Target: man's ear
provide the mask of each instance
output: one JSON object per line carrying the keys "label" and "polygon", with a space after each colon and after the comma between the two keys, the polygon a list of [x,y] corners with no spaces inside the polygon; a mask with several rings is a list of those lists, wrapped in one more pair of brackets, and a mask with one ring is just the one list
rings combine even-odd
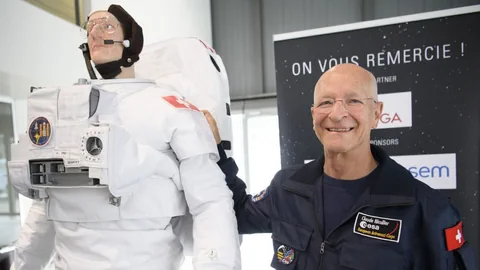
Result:
{"label": "man's ear", "polygon": [[313,105],[311,106],[311,110],[312,124],[314,130],[315,126],[315,120],[314,113],[315,115],[314,109],[315,109]]}
{"label": "man's ear", "polygon": [[376,104],[375,113],[375,123],[373,127],[371,128],[376,128],[378,125],[378,121],[379,123],[383,110],[383,102],[378,101]]}

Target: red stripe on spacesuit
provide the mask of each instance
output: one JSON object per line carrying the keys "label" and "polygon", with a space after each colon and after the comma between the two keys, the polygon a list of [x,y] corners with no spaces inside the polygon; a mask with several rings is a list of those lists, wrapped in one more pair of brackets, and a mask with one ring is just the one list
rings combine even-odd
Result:
{"label": "red stripe on spacesuit", "polygon": [[204,42],[202,40],[198,39],[205,47],[213,53],[216,54],[215,50],[209,46]]}

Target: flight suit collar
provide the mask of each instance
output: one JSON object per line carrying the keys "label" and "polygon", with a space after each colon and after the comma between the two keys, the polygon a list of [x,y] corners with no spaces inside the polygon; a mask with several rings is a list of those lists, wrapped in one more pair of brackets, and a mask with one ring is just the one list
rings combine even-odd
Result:
{"label": "flight suit collar", "polygon": [[[415,189],[412,175],[404,168],[389,157],[385,151],[375,145],[371,145],[371,150],[376,160],[379,160],[379,171],[372,183],[368,186],[355,205],[355,207],[359,207],[363,205],[367,206],[397,205],[414,203],[415,199]],[[300,195],[312,198],[316,190],[314,186],[319,182],[323,173],[324,157],[321,157],[303,166],[286,180],[283,184],[284,188]]]}

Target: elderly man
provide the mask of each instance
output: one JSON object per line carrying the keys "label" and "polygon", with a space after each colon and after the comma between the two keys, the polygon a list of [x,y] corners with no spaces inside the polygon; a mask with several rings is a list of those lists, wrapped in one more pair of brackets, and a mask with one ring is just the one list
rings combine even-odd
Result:
{"label": "elderly man", "polygon": [[[354,64],[342,64],[331,69],[321,77],[315,87],[313,104],[311,111],[313,128],[324,149],[324,155],[312,162],[280,170],[266,189],[255,196],[247,195],[245,191],[246,185],[239,179],[230,174],[236,167],[233,160],[224,157],[220,164],[228,176],[227,181],[234,194],[235,208],[240,234],[262,233],[272,233],[274,252],[271,266],[277,269],[396,269],[434,270],[477,269],[475,254],[463,236],[463,228],[459,213],[444,195],[412,177],[408,171],[393,160],[380,148],[370,144],[370,133],[377,125],[382,112],[382,103],[377,100],[377,89],[375,77],[366,70]],[[213,119],[209,118],[209,122],[215,131]]]}
{"label": "elderly man", "polygon": [[[134,64],[138,61],[143,45],[142,29],[122,7],[113,4],[108,10],[96,11],[90,15],[87,25],[88,43],[82,47],[91,76],[95,77],[90,60],[104,80],[92,80],[89,84],[41,89],[33,92],[29,97],[28,117],[31,124],[27,134],[22,136],[19,143],[12,146],[12,159],[9,163],[10,179],[18,192],[35,200],[16,246],[13,270],[42,270],[56,250],[55,268],[59,270],[73,269],[78,270],[104,269],[129,270],[179,269],[184,257],[184,248],[181,237],[185,234],[193,236],[193,268],[197,270],[225,270],[240,269],[240,254],[237,227],[230,190],[225,185],[224,175],[215,162],[219,159],[215,141],[202,112],[195,106],[184,100],[174,86],[158,85],[153,81],[135,78]],[[190,213],[193,218],[193,232],[183,232],[179,221]],[[211,65],[200,68],[215,68]]]}

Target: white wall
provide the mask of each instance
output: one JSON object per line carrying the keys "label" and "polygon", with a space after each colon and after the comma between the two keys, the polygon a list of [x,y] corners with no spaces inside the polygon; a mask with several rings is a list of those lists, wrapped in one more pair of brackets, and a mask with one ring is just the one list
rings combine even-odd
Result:
{"label": "white wall", "polygon": [[[0,25],[2,25],[2,37],[0,41],[0,52],[2,52],[0,60],[0,95],[13,98],[15,107],[14,124],[17,138],[19,133],[25,132],[27,126],[26,107],[26,98],[30,90],[30,86],[44,86],[71,85],[80,77],[88,77],[81,52],[77,47],[86,40],[81,35],[80,28],[23,1],[15,0],[0,0]],[[30,206],[30,199],[21,198],[20,204],[23,221]]]}
{"label": "white wall", "polygon": [[185,37],[194,36],[199,38],[212,45],[212,34],[211,19],[210,0],[144,0],[140,1],[136,0],[119,0],[115,1],[107,0],[91,0],[91,11],[100,10],[106,10],[110,4],[119,4],[140,24],[143,30],[145,38],[145,44],[150,44],[162,40],[175,37]]}
{"label": "white wall", "polygon": [[0,64],[0,93],[15,98],[25,98],[29,91],[29,86],[42,86],[68,84],[74,83],[79,76],[88,77],[84,64],[81,52],[77,47],[84,41],[79,28],[44,11],[23,1],[15,0],[1,0],[0,5],[0,24],[2,28],[2,37],[0,43],[0,50],[2,54]]}

